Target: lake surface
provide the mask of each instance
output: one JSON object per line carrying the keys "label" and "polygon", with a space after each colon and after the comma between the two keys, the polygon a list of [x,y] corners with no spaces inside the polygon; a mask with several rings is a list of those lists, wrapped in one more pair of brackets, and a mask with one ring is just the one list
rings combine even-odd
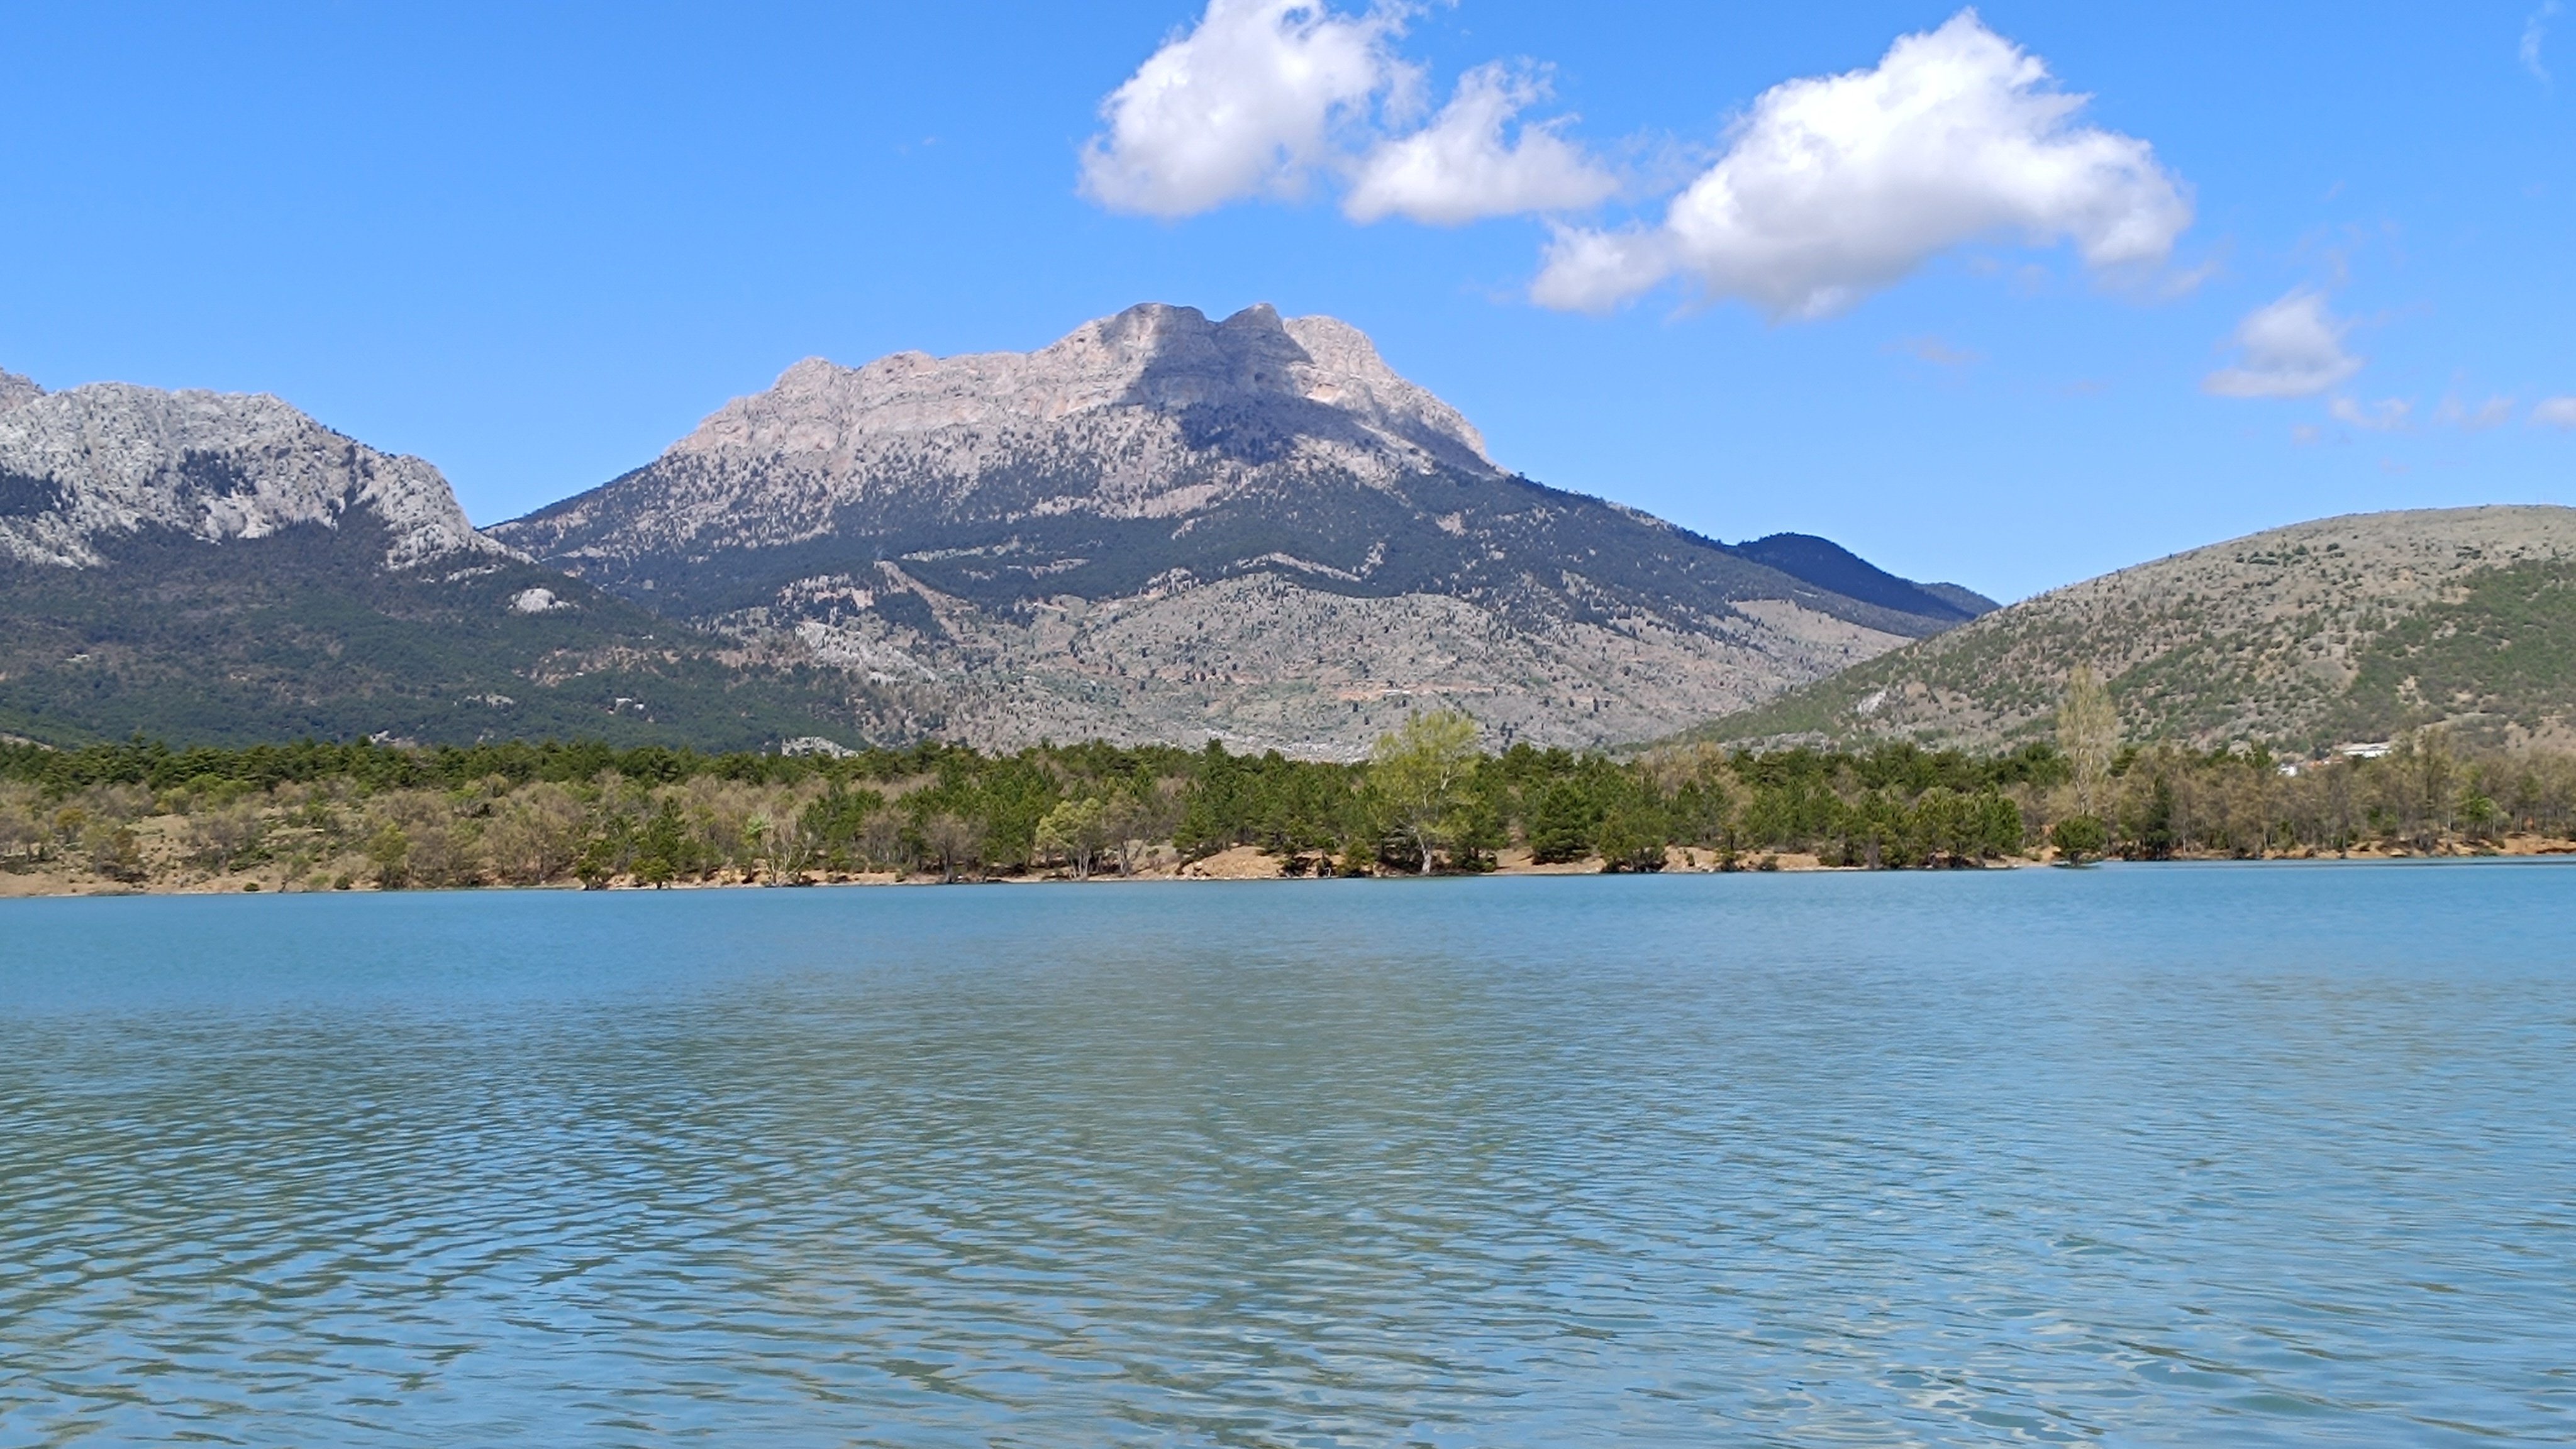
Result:
{"label": "lake surface", "polygon": [[2576,867],[2483,864],[2139,867],[1994,873],[7,901],[0,904],[0,1443],[958,1445],[2456,1444],[2576,1439]]}

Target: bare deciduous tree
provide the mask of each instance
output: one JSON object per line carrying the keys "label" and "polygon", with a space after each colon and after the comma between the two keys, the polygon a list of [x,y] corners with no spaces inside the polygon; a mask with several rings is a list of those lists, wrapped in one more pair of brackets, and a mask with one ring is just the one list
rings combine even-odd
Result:
{"label": "bare deciduous tree", "polygon": [[2066,696],[2056,721],[2059,747],[2072,768],[2079,813],[2100,817],[2107,803],[2106,788],[2110,767],[2119,745],[2119,730],[2116,712],[2108,691],[2088,663],[2078,663],[2069,673]]}
{"label": "bare deciduous tree", "polygon": [[925,846],[942,871],[943,884],[953,882],[961,866],[969,868],[980,863],[986,834],[983,822],[944,812],[932,816],[924,824],[922,831]]}

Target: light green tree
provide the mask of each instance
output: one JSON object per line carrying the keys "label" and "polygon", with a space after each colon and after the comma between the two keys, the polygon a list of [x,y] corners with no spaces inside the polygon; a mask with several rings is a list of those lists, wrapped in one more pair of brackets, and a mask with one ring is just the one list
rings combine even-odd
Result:
{"label": "light green tree", "polygon": [[1041,854],[1063,856],[1073,868],[1077,879],[1087,879],[1098,856],[1111,840],[1113,824],[1108,803],[1095,796],[1060,801],[1041,818],[1036,827],[1033,847]]}
{"label": "light green tree", "polygon": [[2058,745],[2072,770],[2079,814],[2099,817],[2104,813],[2110,767],[2119,745],[2119,724],[2110,693],[2088,663],[2078,663],[2069,674],[2066,695],[2057,716]]}
{"label": "light green tree", "polygon": [[1478,757],[1476,724],[1464,714],[1447,710],[1410,716],[1399,730],[1381,736],[1374,747],[1367,785],[1389,830],[1403,837],[1420,858],[1422,873],[1431,873],[1437,851],[1452,843],[1469,824],[1474,800],[1470,779]]}

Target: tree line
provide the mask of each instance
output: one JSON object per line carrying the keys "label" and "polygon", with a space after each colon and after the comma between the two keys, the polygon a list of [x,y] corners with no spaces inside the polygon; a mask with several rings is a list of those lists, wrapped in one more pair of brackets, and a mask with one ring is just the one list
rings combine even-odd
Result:
{"label": "tree line", "polygon": [[2403,738],[2381,759],[2325,761],[2287,774],[2267,752],[2123,746],[2094,732],[2079,680],[2056,740],[1985,756],[1895,743],[1866,750],[1663,748],[1622,756],[1519,745],[1488,753],[1471,719],[1450,712],[1416,716],[1359,762],[1323,762],[1205,748],[1049,744],[1001,754],[933,742],[835,757],[614,748],[586,741],[410,748],[364,742],[177,749],[144,740],[67,750],[0,744],[0,866],[85,869],[128,882],[249,872],[298,888],[827,880],[862,873],[961,878],[1142,873],[1244,846],[1264,852],[1288,875],[1476,874],[1513,858],[1641,872],[1664,869],[1678,846],[1717,868],[1766,868],[1785,856],[1865,868],[1964,867],[2054,848],[2063,856],[2259,855],[2379,847],[2476,847],[2514,831],[2565,837],[2576,827],[2576,759],[2543,753],[2468,755],[2434,730]]}

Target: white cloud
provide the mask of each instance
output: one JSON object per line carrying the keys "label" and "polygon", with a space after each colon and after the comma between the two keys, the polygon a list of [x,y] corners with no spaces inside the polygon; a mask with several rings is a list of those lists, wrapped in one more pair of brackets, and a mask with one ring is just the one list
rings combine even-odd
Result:
{"label": "white cloud", "polygon": [[2458,427],[2466,431],[2484,431],[2503,425],[2510,420],[2515,401],[2511,396],[2495,395],[2473,410],[2455,397],[2446,397],[2436,410],[2435,420],[2440,423]]}
{"label": "white cloud", "polygon": [[1584,209],[1602,202],[1617,189],[1617,180],[1582,148],[1557,134],[1563,120],[1519,126],[1517,137],[1507,143],[1504,129],[1520,112],[1547,95],[1542,79],[1493,63],[1466,73],[1450,103],[1424,129],[1379,143],[1361,161],[1344,202],[1345,214],[1365,224],[1393,215],[1435,225],[1456,225],[1491,216]]}
{"label": "white cloud", "polygon": [[2364,360],[2345,351],[2342,338],[2350,325],[2327,312],[2322,294],[2301,288],[2248,315],[2238,326],[2232,339],[2241,352],[2237,363],[2207,375],[2202,388],[2219,396],[2243,398],[2288,398],[2312,396],[2335,387],[2360,371]]}
{"label": "white cloud", "polygon": [[1988,30],[1971,9],[1932,31],[1899,38],[1875,69],[1782,83],[1758,97],[1719,161],[1676,198],[1659,226],[1621,231],[1561,229],[1531,295],[1544,306],[1604,310],[1678,275],[1691,278],[1713,296],[1742,298],[1776,317],[1825,315],[1901,278],[1943,249],[1994,233],[2018,233],[2037,244],[2071,238],[2090,265],[2109,268],[2161,264],[2192,217],[2189,201],[2143,140],[2073,124],[2087,98],[2052,89],[2044,63]]}
{"label": "white cloud", "polygon": [[2535,404],[2529,416],[2530,423],[2566,430],[2576,430],[2576,396],[2558,396],[2543,399]]}
{"label": "white cloud", "polygon": [[1297,195],[1317,167],[1338,161],[1337,131],[1364,121],[1371,99],[1403,80],[1406,71],[1386,47],[1395,23],[1384,12],[1353,18],[1336,15],[1316,0],[1211,0],[1197,28],[1166,43],[1102,103],[1107,130],[1087,145],[1082,160],[1082,192],[1106,208],[1169,217],[1191,214],[1254,195]]}
{"label": "white cloud", "polygon": [[2544,4],[2529,15],[2519,44],[2519,58],[2524,67],[2545,85],[2552,79],[2543,62],[2542,49],[2549,22],[2560,10],[2560,0],[2547,0]]}
{"label": "white cloud", "polygon": [[2374,404],[2364,405],[2349,397],[2338,397],[2329,402],[2328,413],[2337,420],[2370,431],[2402,431],[2410,427],[2414,405],[2411,400],[2389,398]]}

